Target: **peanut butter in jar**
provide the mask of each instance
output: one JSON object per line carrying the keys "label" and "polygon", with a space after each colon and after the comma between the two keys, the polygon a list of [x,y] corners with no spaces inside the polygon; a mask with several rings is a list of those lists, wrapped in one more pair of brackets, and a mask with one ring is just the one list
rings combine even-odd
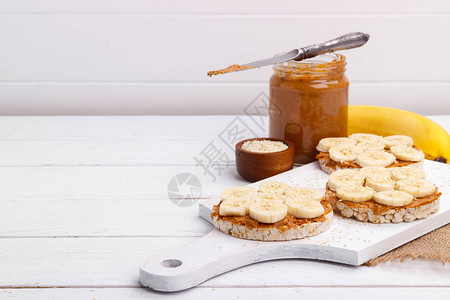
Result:
{"label": "peanut butter in jar", "polygon": [[273,65],[274,73],[270,79],[269,131],[270,137],[287,139],[295,144],[294,164],[304,164],[314,161],[317,153],[316,146],[321,139],[327,137],[342,137],[347,136],[348,96],[348,89],[349,83],[345,74],[346,58],[342,55],[334,53],[317,56],[311,59],[300,61],[290,61]]}

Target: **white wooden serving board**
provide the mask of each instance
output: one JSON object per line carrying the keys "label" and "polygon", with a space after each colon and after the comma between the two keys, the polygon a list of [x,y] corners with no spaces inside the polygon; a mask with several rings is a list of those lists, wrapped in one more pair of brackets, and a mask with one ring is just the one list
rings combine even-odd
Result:
{"label": "white wooden serving board", "polygon": [[[431,215],[426,219],[414,221],[410,223],[390,224],[378,224],[366,223],[351,219],[344,218],[335,212],[332,227],[325,232],[315,236],[293,241],[279,242],[262,242],[246,240],[233,237],[214,229],[203,237],[185,246],[151,258],[140,266],[140,280],[143,285],[159,291],[176,291],[186,289],[197,285],[206,280],[223,273],[256,262],[278,259],[297,258],[324,260],[358,266],[369,260],[442,226],[450,222],[450,165],[425,160],[424,166],[427,180],[434,182],[442,193],[439,212]],[[278,180],[293,185],[324,189],[329,176],[321,170],[317,162],[315,162],[272,177],[265,180]],[[199,212],[201,217],[211,222],[210,216],[213,206],[219,202],[219,197],[214,197],[199,204]],[[257,188],[262,181],[248,185]]]}

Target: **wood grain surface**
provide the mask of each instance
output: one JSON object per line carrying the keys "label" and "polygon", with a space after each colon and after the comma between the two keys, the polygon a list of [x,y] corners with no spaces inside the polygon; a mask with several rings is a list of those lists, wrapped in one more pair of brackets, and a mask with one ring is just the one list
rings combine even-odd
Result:
{"label": "wood grain surface", "polygon": [[[144,299],[168,296],[140,288],[138,267],[147,257],[185,245],[212,230],[212,225],[198,217],[197,206],[186,198],[186,206],[180,206],[185,202],[171,201],[167,193],[168,184],[172,177],[181,172],[193,172],[202,183],[202,198],[208,198],[227,187],[248,184],[236,175],[233,165],[213,182],[196,163],[194,159],[213,139],[224,152],[228,149],[217,137],[237,116],[172,117],[0,117],[0,124],[0,250],[0,299],[82,299]],[[450,268],[438,262],[412,261],[381,264],[375,267],[354,267],[331,263],[302,260],[284,260],[260,263],[235,270],[207,281],[198,287],[172,296],[189,299],[212,296],[225,298],[234,297],[249,298],[253,295],[285,295],[290,298],[299,295],[335,295],[337,299],[352,296],[376,299],[387,293],[394,295],[406,295],[411,299],[421,299],[425,294],[434,299],[447,299],[450,291]],[[450,116],[439,116],[432,118],[450,132]],[[151,150],[150,141],[165,150],[152,157]],[[131,141],[130,146],[118,151],[117,146]],[[256,131],[257,125],[248,120],[249,126]],[[174,141],[185,147],[174,147]]]}

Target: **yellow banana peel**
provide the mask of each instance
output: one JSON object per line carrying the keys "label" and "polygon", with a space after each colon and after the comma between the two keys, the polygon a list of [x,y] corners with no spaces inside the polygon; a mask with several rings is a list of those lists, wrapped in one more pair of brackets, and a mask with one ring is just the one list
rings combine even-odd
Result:
{"label": "yellow banana peel", "polygon": [[373,106],[353,105],[349,105],[348,114],[348,134],[359,133],[370,133],[383,136],[394,135],[407,135],[413,138],[414,144],[424,152],[427,159],[450,163],[450,135],[440,126],[431,120],[419,114],[395,108]]}

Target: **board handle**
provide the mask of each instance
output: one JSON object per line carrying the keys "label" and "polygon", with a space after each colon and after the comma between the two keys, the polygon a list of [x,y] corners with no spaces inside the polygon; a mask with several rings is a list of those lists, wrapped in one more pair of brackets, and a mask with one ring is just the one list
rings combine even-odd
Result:
{"label": "board handle", "polygon": [[154,290],[168,292],[183,290],[197,285],[211,278],[226,272],[252,263],[276,259],[295,258],[305,258],[343,262],[352,260],[349,253],[337,255],[332,247],[324,247],[320,245],[303,243],[302,241],[274,242],[260,242],[234,238],[215,229],[203,237],[183,247],[150,258],[140,266],[140,280],[141,284]]}
{"label": "board handle", "polygon": [[[203,237],[194,241],[187,245],[150,258],[140,266],[140,281],[142,285],[149,287],[155,290],[169,292],[183,290],[195,286],[208,279],[230,270],[235,269],[243,264],[235,262],[235,257],[256,246],[254,241],[245,241],[233,238],[215,229]],[[246,249],[248,243],[249,249]]]}

